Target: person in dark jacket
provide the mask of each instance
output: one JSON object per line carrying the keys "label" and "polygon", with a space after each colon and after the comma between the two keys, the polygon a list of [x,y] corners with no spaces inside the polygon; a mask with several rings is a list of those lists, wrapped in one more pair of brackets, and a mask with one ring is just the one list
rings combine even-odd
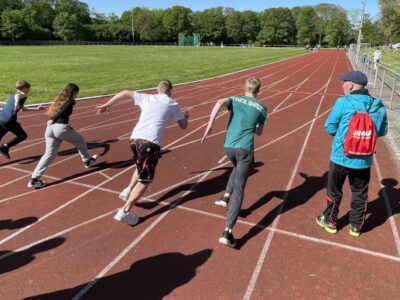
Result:
{"label": "person in dark jacket", "polygon": [[82,136],[71,127],[69,125],[69,118],[73,111],[73,107],[76,103],[75,99],[79,93],[79,87],[73,83],[69,83],[58,95],[53,102],[46,113],[51,118],[48,122],[45,134],[46,144],[46,149],[45,153],[40,160],[32,175],[32,177],[28,184],[28,187],[40,188],[46,186],[47,183],[39,179],[43,174],[54,159],[63,140],[71,143],[77,148],[86,168],[92,167],[97,159],[97,155],[90,157],[86,142]]}
{"label": "person in dark jacket", "polygon": [[336,223],[343,194],[341,189],[347,176],[348,177],[352,194],[351,201],[351,210],[349,214],[350,228],[349,233],[353,236],[359,236],[364,220],[367,206],[368,190],[370,179],[370,170],[373,160],[373,156],[346,156],[344,152],[344,145],[350,119],[354,116],[355,111],[364,112],[369,109],[369,114],[375,126],[376,136],[379,137],[386,135],[388,128],[388,124],[385,107],[380,99],[371,97],[368,91],[365,87],[368,82],[367,76],[363,73],[359,71],[352,71],[341,76],[340,78],[343,82],[343,89],[345,96],[338,99],[335,104],[325,124],[327,132],[334,137],[330,159],[330,163],[327,188],[327,206],[322,215],[316,217],[316,223],[330,233],[337,233],[337,228]]}
{"label": "person in dark jacket", "polygon": [[16,93],[12,94],[3,108],[0,112],[0,141],[7,132],[11,132],[16,136],[5,144],[0,144],[0,154],[9,159],[10,159],[9,150],[12,147],[24,141],[27,137],[26,133],[20,124],[17,120],[17,115],[20,110],[26,111],[39,110],[44,109],[44,107],[40,105],[36,107],[25,107],[24,105],[26,101],[31,87],[29,83],[23,80],[18,80],[15,86]]}

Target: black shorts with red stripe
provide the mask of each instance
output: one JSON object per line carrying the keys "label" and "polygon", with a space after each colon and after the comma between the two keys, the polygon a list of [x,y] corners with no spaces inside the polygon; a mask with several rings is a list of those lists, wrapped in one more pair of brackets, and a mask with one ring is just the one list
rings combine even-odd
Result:
{"label": "black shorts with red stripe", "polygon": [[138,181],[144,183],[148,183],[152,182],[155,174],[156,167],[160,153],[160,146],[149,141],[141,139],[132,139],[130,142],[131,149],[133,154],[133,158],[136,164],[137,169],[139,177]]}

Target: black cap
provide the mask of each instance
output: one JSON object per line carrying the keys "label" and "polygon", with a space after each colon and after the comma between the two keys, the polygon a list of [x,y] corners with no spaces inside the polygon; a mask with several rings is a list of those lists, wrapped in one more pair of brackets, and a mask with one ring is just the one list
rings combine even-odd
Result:
{"label": "black cap", "polygon": [[346,81],[350,81],[356,84],[363,86],[363,87],[367,85],[368,81],[368,80],[367,76],[363,73],[359,71],[351,71],[353,72],[349,72],[340,76],[340,80]]}

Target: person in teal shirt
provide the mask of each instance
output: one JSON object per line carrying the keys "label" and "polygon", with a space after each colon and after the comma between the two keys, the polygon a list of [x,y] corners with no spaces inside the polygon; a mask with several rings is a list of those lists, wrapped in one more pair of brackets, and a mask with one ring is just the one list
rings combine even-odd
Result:
{"label": "person in teal shirt", "polygon": [[219,111],[224,105],[230,112],[230,116],[224,144],[224,152],[233,164],[233,169],[230,175],[224,194],[215,204],[226,208],[230,197],[233,194],[232,202],[229,208],[226,223],[226,227],[219,242],[233,248],[237,245],[232,233],[232,230],[237,220],[243,200],[244,192],[249,172],[253,166],[254,158],[254,135],[262,135],[264,126],[267,118],[267,107],[256,99],[261,87],[261,83],[259,79],[255,77],[251,77],[247,79],[245,87],[245,96],[235,96],[218,100],[213,108],[207,128],[201,141],[203,143],[212,130],[212,126]]}

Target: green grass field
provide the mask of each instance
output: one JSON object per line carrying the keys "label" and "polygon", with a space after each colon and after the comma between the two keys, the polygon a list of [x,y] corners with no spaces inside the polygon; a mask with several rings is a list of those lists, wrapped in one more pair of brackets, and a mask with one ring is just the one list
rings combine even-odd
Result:
{"label": "green grass field", "polygon": [[308,52],[302,49],[270,49],[256,48],[252,49],[230,48],[209,48],[146,46],[44,46],[37,47],[0,47],[0,101],[6,101],[14,91],[13,87],[17,80],[24,79],[31,83],[32,87],[28,103],[50,102],[67,83],[73,82],[80,86],[81,91],[79,97],[83,97],[115,93],[125,89],[139,89],[155,87],[160,79],[166,78],[171,80],[173,84],[208,78],[300,55]]}
{"label": "green grass field", "polygon": [[[400,73],[400,51],[386,51],[384,54],[382,51],[382,47],[380,47],[380,51],[382,52],[382,58],[380,62],[380,64],[381,64],[397,72],[398,73]],[[370,51],[370,58],[373,59],[373,52],[378,48],[376,47],[372,47]],[[387,73],[392,76],[394,75],[391,73]]]}

